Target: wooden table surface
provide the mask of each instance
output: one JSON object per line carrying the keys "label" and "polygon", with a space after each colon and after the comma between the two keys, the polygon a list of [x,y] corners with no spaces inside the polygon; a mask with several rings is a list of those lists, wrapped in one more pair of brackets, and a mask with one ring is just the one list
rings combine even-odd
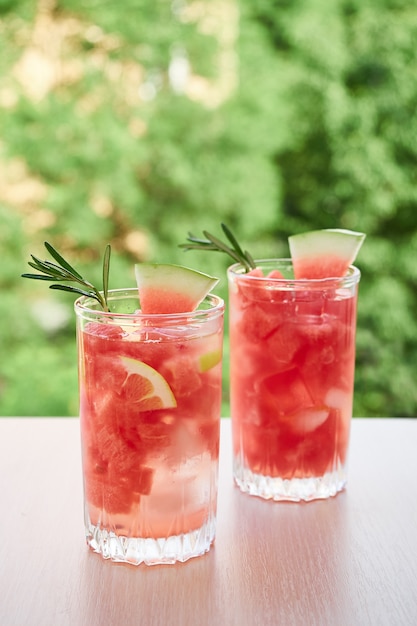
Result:
{"label": "wooden table surface", "polygon": [[267,502],[241,493],[232,484],[230,420],[222,420],[222,435],[217,540],[208,555],[175,566],[131,566],[109,563],[86,548],[83,525],[79,424],[76,418],[0,418],[0,626],[118,626],[141,625],[151,626],[346,625],[406,626],[417,625],[417,420],[395,419],[353,419],[348,489],[331,500],[300,504]]}

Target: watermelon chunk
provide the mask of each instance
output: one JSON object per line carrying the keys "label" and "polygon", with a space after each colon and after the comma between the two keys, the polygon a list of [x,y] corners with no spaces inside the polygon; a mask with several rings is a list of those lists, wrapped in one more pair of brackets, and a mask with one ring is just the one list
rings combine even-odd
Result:
{"label": "watermelon chunk", "polygon": [[365,238],[363,233],[342,229],[324,229],[293,235],[288,238],[294,270],[295,279],[318,279],[342,277],[346,275],[349,267],[354,261]]}
{"label": "watermelon chunk", "polygon": [[144,314],[170,314],[191,312],[195,310],[209,292],[215,287],[219,280],[201,272],[183,266],[167,264],[157,264],[141,263],[135,265],[135,275],[139,293],[141,309]]}

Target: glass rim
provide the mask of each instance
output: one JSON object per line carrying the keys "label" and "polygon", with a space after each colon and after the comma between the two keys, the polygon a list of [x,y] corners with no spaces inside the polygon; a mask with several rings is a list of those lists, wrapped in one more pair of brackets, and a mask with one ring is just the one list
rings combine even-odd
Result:
{"label": "glass rim", "polygon": [[[274,277],[250,275],[245,270],[243,263],[234,263],[227,268],[227,273],[229,277],[237,278],[239,281],[256,282],[260,285],[263,284],[273,285],[277,287],[282,286],[291,286],[300,287],[306,285],[310,288],[315,287],[319,288],[321,287],[325,288],[327,285],[334,286],[334,283],[350,284],[359,282],[361,275],[360,269],[353,265],[348,266],[348,273],[343,276],[331,276],[323,278],[307,278],[297,279],[293,277],[286,277],[280,278]],[[268,264],[280,264],[293,265],[293,260],[289,257],[276,257],[278,258],[253,259],[256,267]]]}
{"label": "glass rim", "polygon": [[[74,303],[74,308],[77,316],[106,319],[138,320],[163,320],[166,322],[178,323],[182,320],[188,321],[202,317],[218,315],[223,314],[225,307],[225,302],[221,297],[211,293],[206,295],[202,302],[207,302],[211,305],[207,308],[198,308],[193,311],[176,313],[142,313],[139,307],[139,296],[137,287],[127,287],[129,288],[112,289],[108,291],[108,300],[112,295],[115,301],[131,297],[136,296],[138,304],[138,310],[131,313],[126,313],[114,311],[106,311],[102,310],[99,303],[93,297],[84,295],[77,298]],[[99,292],[103,295],[103,291]]]}

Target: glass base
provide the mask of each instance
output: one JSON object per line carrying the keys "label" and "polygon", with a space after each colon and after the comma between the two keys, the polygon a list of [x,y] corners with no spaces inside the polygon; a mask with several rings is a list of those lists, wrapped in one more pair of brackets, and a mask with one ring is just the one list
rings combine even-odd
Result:
{"label": "glass base", "polygon": [[209,520],[205,525],[186,534],[177,535],[164,538],[147,538],[119,536],[115,533],[91,524],[86,528],[86,535],[87,543],[93,551],[100,554],[103,558],[118,562],[127,563],[135,565],[145,564],[146,565],[173,564],[177,562],[184,562],[192,558],[200,556],[208,552],[215,538],[215,520]]}
{"label": "glass base", "polygon": [[258,474],[254,473],[242,464],[239,458],[235,457],[233,470],[235,483],[242,492],[269,500],[280,501],[291,501],[295,502],[304,501],[310,501],[320,499],[325,499],[334,496],[345,488],[347,480],[347,474],[345,466],[340,466],[336,469],[321,476],[316,477],[285,479]]}

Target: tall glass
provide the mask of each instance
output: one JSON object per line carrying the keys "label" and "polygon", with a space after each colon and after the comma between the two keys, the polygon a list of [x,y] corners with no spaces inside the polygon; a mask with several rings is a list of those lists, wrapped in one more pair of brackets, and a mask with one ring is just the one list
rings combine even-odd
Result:
{"label": "tall glass", "polygon": [[[353,398],[357,299],[360,271],[352,266],[344,278],[304,280],[293,280],[292,263],[288,258],[256,261],[258,269],[254,274],[245,274],[241,265],[236,264],[228,269],[230,308],[231,406],[234,454],[234,480],[243,492],[273,500],[306,501],[333,496],[345,487],[347,475],[347,459]],[[274,278],[274,270],[278,270],[285,278]]]}
{"label": "tall glass", "polygon": [[75,303],[78,341],[80,408],[86,535],[88,545],[105,558],[115,561],[150,565],[183,561],[206,553],[215,539],[221,394],[222,341],[224,304],[220,298],[209,294],[197,311],[185,314],[143,315],[139,310],[137,289],[109,291],[109,313],[104,313],[93,299],[81,296]]}

